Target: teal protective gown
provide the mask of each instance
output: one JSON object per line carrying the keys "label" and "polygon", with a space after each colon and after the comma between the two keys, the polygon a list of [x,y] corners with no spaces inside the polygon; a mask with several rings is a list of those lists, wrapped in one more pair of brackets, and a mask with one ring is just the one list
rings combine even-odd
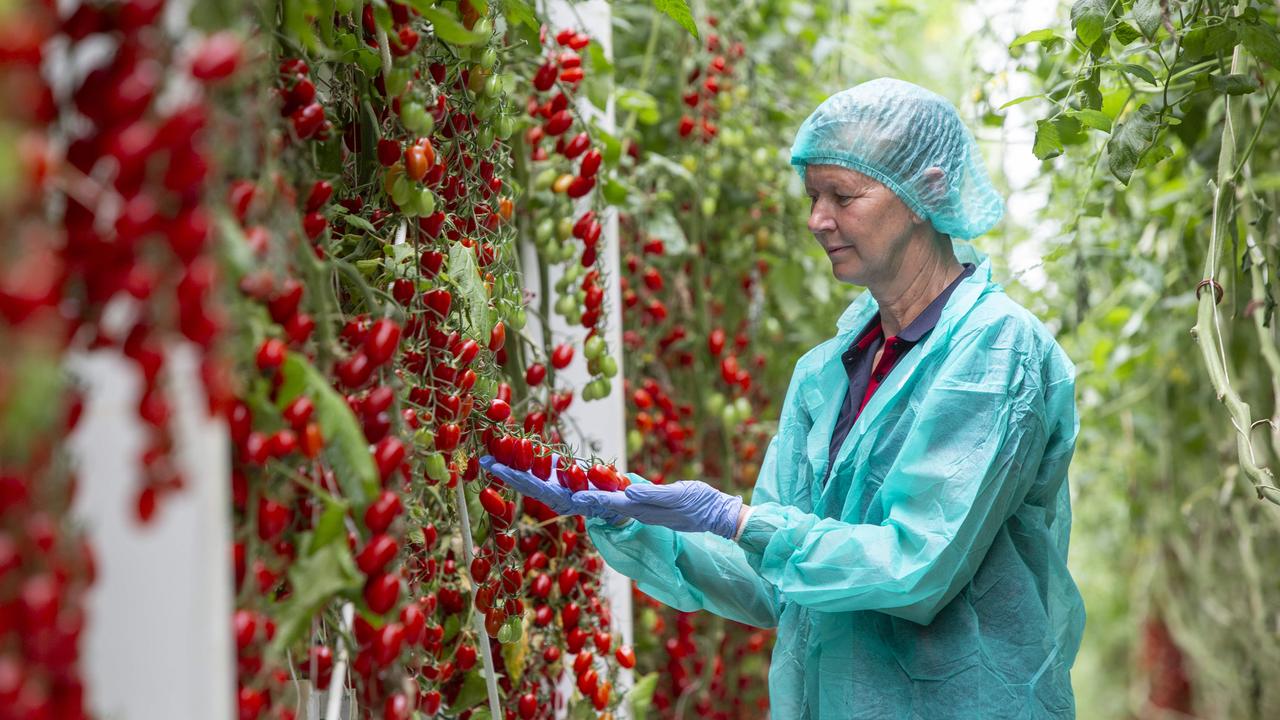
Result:
{"label": "teal protective gown", "polygon": [[778,628],[769,679],[772,720],[1075,718],[1070,673],[1085,621],[1083,603],[1067,568],[1070,509],[1067,474],[1078,428],[1074,394],[1074,367],[1044,326],[991,280],[990,261],[966,243],[955,242],[958,259],[980,264],[956,289],[934,329],[902,358],[869,401],[844,442],[825,486],[830,438],[848,382],[839,355],[879,310],[869,292],[862,293],[841,316],[837,336],[806,353],[798,362],[780,414],[779,428],[766,453],[750,502],[752,513],[737,543],[708,533],[683,533],[635,522],[619,528],[599,520],[589,521],[590,536],[610,566],[637,581],[642,591],[680,611],[706,610],[748,625]]}

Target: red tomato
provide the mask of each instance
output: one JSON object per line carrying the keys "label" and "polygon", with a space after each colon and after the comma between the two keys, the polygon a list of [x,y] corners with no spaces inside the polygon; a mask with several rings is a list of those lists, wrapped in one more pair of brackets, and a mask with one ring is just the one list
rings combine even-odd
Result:
{"label": "red tomato", "polygon": [[546,376],[546,367],[540,363],[534,363],[527,368],[525,377],[527,385],[534,386],[540,385]]}
{"label": "red tomato", "polygon": [[357,566],[367,575],[372,575],[382,572],[388,563],[395,558],[398,548],[394,539],[385,534],[377,534],[371,539],[356,557]]}
{"label": "red tomato", "polygon": [[398,346],[401,334],[401,327],[388,318],[381,318],[372,324],[365,339],[364,346],[365,353],[374,366],[381,365],[391,358]]}
{"label": "red tomato", "polygon": [[619,476],[617,472],[613,467],[600,464],[595,464],[588,470],[587,475],[588,479],[597,489],[609,492],[613,492],[622,489],[622,484]]}
{"label": "red tomato", "polygon": [[564,369],[571,363],[574,354],[574,350],[573,346],[566,343],[561,343],[554,348],[551,357],[551,362],[554,367],[558,369]]}
{"label": "red tomato", "polygon": [[389,490],[384,490],[379,496],[365,511],[364,520],[366,527],[373,533],[384,533],[402,510],[401,500],[397,494]]}
{"label": "red tomato", "polygon": [[283,341],[276,338],[268,338],[260,345],[256,354],[256,363],[258,368],[263,371],[271,371],[280,367],[283,363],[287,349]]}
{"label": "red tomato", "polygon": [[399,596],[400,590],[399,579],[393,574],[382,574],[371,577],[365,584],[363,596],[370,610],[379,615],[386,613],[394,607]]}

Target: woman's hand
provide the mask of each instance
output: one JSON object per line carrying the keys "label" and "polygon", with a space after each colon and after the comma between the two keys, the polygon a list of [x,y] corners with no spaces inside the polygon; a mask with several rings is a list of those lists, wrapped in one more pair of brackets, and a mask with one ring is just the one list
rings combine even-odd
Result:
{"label": "woman's hand", "polygon": [[623,491],[611,492],[592,490],[581,492],[573,496],[575,502],[586,504],[652,525],[658,525],[685,532],[711,532],[731,540],[737,529],[743,504],[741,497],[726,494],[701,481],[681,481],[670,484],[633,483]]}
{"label": "woman's hand", "polygon": [[560,484],[557,477],[559,456],[552,455],[552,475],[546,482],[529,472],[520,470],[501,464],[492,455],[480,458],[480,465],[487,471],[502,480],[505,484],[518,492],[541,502],[560,515],[583,515],[590,518],[599,518],[611,523],[616,523],[624,519],[615,512],[603,507],[581,501],[579,497],[584,493],[575,494]]}

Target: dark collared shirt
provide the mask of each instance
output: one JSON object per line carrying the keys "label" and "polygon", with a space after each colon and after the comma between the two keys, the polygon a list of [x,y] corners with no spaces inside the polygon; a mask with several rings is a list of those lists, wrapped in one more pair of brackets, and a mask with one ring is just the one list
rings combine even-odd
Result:
{"label": "dark collared shirt", "polygon": [[[976,269],[974,264],[965,262],[963,272],[945,289],[905,328],[897,336],[884,338],[879,312],[872,319],[841,357],[849,380],[849,385],[834,429],[829,448],[828,476],[833,466],[840,448],[865,405],[899,360],[903,356],[935,327],[948,299],[958,285]],[[876,354],[883,345],[884,351],[878,363],[873,364]]]}

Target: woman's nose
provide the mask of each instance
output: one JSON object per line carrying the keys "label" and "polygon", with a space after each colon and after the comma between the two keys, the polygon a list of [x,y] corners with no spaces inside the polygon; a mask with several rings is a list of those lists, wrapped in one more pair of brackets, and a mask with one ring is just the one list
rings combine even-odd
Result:
{"label": "woman's nose", "polygon": [[833,215],[824,207],[823,201],[817,201],[812,207],[808,221],[808,229],[815,234],[836,230]]}

